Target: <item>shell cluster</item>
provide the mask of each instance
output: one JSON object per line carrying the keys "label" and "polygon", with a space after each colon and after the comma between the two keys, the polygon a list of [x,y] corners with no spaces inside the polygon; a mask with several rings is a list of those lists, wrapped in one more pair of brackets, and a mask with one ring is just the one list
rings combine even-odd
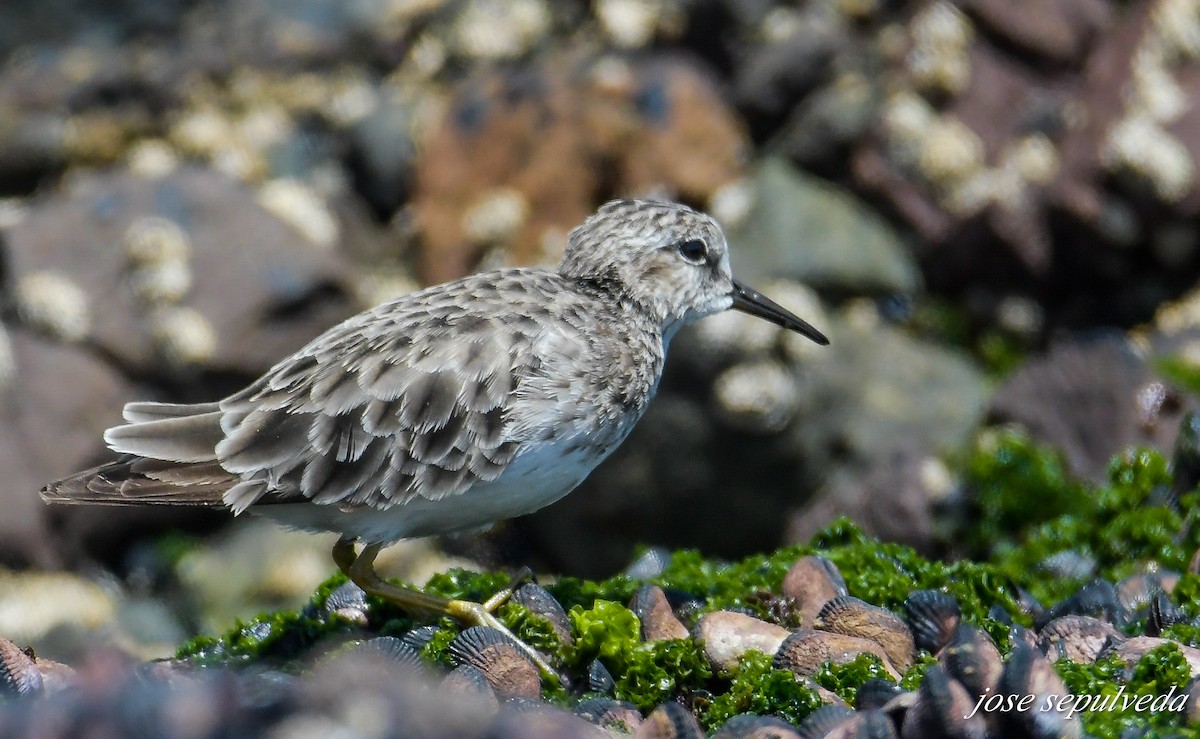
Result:
{"label": "shell cluster", "polygon": [[[513,736],[576,736],[699,739],[708,725],[713,737],[843,737],[1082,736],[1081,716],[1070,710],[1020,711],[1004,696],[1033,696],[1039,706],[1052,695],[1074,700],[1055,668],[1056,661],[1088,663],[1115,657],[1131,666],[1167,640],[1157,634],[1189,620],[1169,596],[1180,576],[1164,572],[1141,572],[1115,584],[1098,579],[1061,602],[1045,608],[1025,597],[1032,629],[1018,625],[997,605],[982,626],[967,619],[955,598],[942,590],[912,590],[897,612],[851,596],[836,565],[818,554],[795,560],[775,593],[763,593],[762,609],[708,610],[703,599],[648,583],[639,586],[627,604],[638,625],[643,650],[656,644],[693,643],[711,666],[713,692],[685,689],[657,707],[640,707],[622,698],[620,659],[604,649],[590,663],[568,665],[559,653],[546,654],[561,674],[545,676],[509,636],[491,627],[471,626],[448,638],[441,626],[420,626],[394,636],[371,636],[371,609],[358,587],[347,583],[329,592],[322,608],[308,615],[362,628],[339,647],[318,646],[316,662],[303,667],[303,676],[255,671],[238,676],[254,696],[225,707],[228,716],[241,716],[250,706],[275,705],[275,709],[259,713],[260,729],[297,720],[315,710],[331,728],[352,720],[336,706],[362,697],[348,688],[330,703],[293,702],[291,696],[319,695],[324,674],[358,674],[379,684],[395,684],[419,697],[409,717],[435,737],[520,727]],[[793,724],[778,716],[741,713],[712,726],[705,714],[726,680],[754,653],[767,657],[773,671],[820,697],[805,716]],[[0,693],[68,704],[72,700],[96,700],[96,664],[74,670],[0,639]],[[222,673],[184,660],[153,663],[137,668],[146,710],[169,711],[169,704]],[[530,583],[515,590],[510,600],[547,624],[560,644],[573,646],[580,637],[563,607],[545,587]],[[877,665],[873,675],[853,687],[852,699],[820,685],[825,669],[865,659]],[[628,570],[654,578],[667,560],[652,551]],[[1175,643],[1194,676],[1200,674],[1200,650]],[[248,638],[267,639],[273,626],[264,622],[248,626]],[[1126,625],[1145,618],[1147,635],[1128,635]],[[1192,698],[1200,698],[1200,679],[1178,688]],[[421,710],[421,703],[444,700],[457,708]],[[393,695],[375,707],[385,713],[404,701]],[[108,664],[109,682],[119,685],[123,668]],[[123,717],[119,704],[100,713],[109,721]],[[1005,656],[990,635],[1004,632]],[[173,686],[167,695],[152,693],[161,683]],[[14,704],[0,704],[1,719]]]}

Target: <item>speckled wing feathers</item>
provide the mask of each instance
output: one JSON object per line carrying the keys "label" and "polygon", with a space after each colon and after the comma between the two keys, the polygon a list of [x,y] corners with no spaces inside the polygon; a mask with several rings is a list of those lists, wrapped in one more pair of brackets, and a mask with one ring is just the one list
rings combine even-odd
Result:
{"label": "speckled wing feathers", "polygon": [[[533,349],[540,324],[528,316],[546,309],[561,289],[552,273],[516,270],[477,276],[410,295],[348,320],[277,365],[251,386],[217,404],[185,405],[131,403],[126,409],[127,425],[111,428],[105,439],[119,452],[163,461],[152,475],[130,468],[118,473],[111,465],[97,481],[72,487],[91,502],[178,502],[183,494],[171,486],[184,484],[194,472],[206,494],[220,499],[194,502],[223,503],[239,512],[254,504],[311,500],[316,503],[387,508],[418,496],[435,500],[463,492],[478,481],[493,480],[503,472],[533,431],[514,429],[507,416],[510,397],[538,359]],[[180,471],[173,478],[161,470],[175,466]],[[107,493],[120,500],[96,501]]]}
{"label": "speckled wing feathers", "polygon": [[492,274],[442,286],[378,308],[337,328],[276,367],[255,384],[220,403],[225,437],[214,448],[222,466],[249,482],[225,501],[236,509],[281,495],[294,499],[297,494],[315,502],[386,508],[418,495],[433,500],[463,492],[477,481],[495,479],[518,452],[518,442],[506,433],[505,404],[530,356],[535,323],[483,315],[480,310],[505,304],[477,298],[512,286],[483,282]]}

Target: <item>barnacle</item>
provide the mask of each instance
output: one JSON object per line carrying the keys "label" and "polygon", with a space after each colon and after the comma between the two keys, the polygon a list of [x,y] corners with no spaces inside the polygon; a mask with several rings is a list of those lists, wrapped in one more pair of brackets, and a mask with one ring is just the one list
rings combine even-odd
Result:
{"label": "barnacle", "polygon": [[88,297],[84,289],[65,275],[50,271],[29,273],[18,280],[15,293],[15,301],[18,314],[24,322],[57,338],[67,341],[79,341],[86,337],[90,329],[92,320]]}

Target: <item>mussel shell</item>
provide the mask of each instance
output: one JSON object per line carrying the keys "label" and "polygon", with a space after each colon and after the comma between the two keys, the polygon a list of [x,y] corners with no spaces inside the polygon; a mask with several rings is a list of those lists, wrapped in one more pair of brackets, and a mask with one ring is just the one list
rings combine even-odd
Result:
{"label": "mussel shell", "polygon": [[679,703],[666,702],[650,713],[636,731],[634,735],[637,739],[704,739],[705,735],[694,715]]}
{"label": "mussel shell", "polygon": [[464,630],[450,642],[449,651],[456,665],[468,664],[478,668],[501,699],[518,698],[539,698],[541,694],[541,680],[538,668],[513,640],[502,632],[486,626],[475,626]]}
{"label": "mussel shell", "polygon": [[1050,622],[1040,630],[1038,638],[1041,651],[1053,661],[1062,658],[1079,663],[1093,663],[1100,653],[1111,644],[1123,641],[1126,637],[1108,622],[1089,616],[1070,615],[1061,617]]}
{"label": "mussel shell", "polygon": [[32,657],[9,640],[0,638],[0,695],[21,696],[35,695],[43,691],[43,680],[41,672]]}
{"label": "mussel shell", "polygon": [[906,739],[931,739],[955,737],[986,737],[987,731],[983,716],[978,714],[972,715],[975,702],[965,688],[949,676],[940,665],[934,665],[927,670],[923,678],[915,701],[905,715],[901,735]]}
{"label": "mussel shell", "polygon": [[1003,663],[999,651],[987,633],[969,624],[963,623],[956,629],[949,642],[939,655],[938,660],[949,676],[962,684],[969,694],[976,697],[995,689],[1003,672]]}
{"label": "mussel shell", "polygon": [[490,739],[528,739],[532,737],[559,737],[575,739],[607,739],[611,736],[608,732],[557,706],[534,699],[524,698],[514,698],[503,703],[492,724],[484,735]]}
{"label": "mussel shell", "polygon": [[1174,604],[1166,593],[1159,591],[1151,598],[1148,608],[1147,628],[1146,633],[1150,636],[1159,636],[1165,628],[1188,621],[1187,615],[1180,607]]}
{"label": "mussel shell", "polygon": [[802,739],[819,739],[825,736],[856,714],[854,711],[846,706],[838,705],[828,705],[820,708],[808,715],[796,728]]}
{"label": "mussel shell", "polygon": [[1178,576],[1174,573],[1144,572],[1124,578],[1115,586],[1118,602],[1122,615],[1126,622],[1137,620],[1150,605],[1156,594],[1169,592]]}
{"label": "mussel shell", "polygon": [[788,636],[780,646],[773,659],[773,666],[778,669],[789,670],[798,676],[814,675],[825,661],[841,664],[851,661],[864,652],[873,654],[879,657],[884,667],[894,679],[899,680],[901,676],[890,663],[887,655],[877,642],[859,637],[832,632],[809,629],[800,629]]}
{"label": "mussel shell", "polygon": [[431,641],[435,634],[439,631],[439,627],[435,625],[425,625],[410,630],[401,637],[404,642],[418,652],[422,651],[427,644]]}
{"label": "mussel shell", "polygon": [[944,647],[961,621],[961,608],[955,598],[947,593],[935,590],[920,590],[910,593],[904,604],[907,621],[911,629],[916,646],[935,654]]}
{"label": "mussel shell", "polygon": [[809,626],[824,604],[834,598],[848,593],[844,579],[834,564],[827,559],[817,556],[807,556],[797,561],[784,576],[781,588],[783,595],[795,601],[801,626]]}
{"label": "mussel shell", "polygon": [[630,608],[638,617],[641,623],[642,639],[646,642],[673,639],[683,639],[689,636],[688,630],[675,614],[662,588],[646,583],[637,590],[630,602]]}
{"label": "mussel shell", "polygon": [[484,673],[475,666],[463,663],[447,673],[440,685],[440,689],[445,694],[466,696],[472,700],[477,700],[490,707],[495,708],[499,706],[499,699]]}
{"label": "mussel shell", "polygon": [[326,616],[337,615],[361,626],[365,626],[368,622],[366,595],[364,591],[353,582],[348,581],[330,592],[321,609]]}
{"label": "mussel shell", "polygon": [[906,671],[915,662],[916,648],[912,631],[903,619],[886,609],[869,604],[862,600],[848,595],[843,595],[830,600],[820,609],[814,622],[815,628],[836,633],[864,638],[879,644],[882,648],[891,664],[900,672]]}
{"label": "mussel shell", "polygon": [[825,735],[825,739],[898,739],[898,734],[894,723],[888,715],[879,710],[861,711],[848,719]]}
{"label": "mussel shell", "polygon": [[872,678],[860,684],[855,697],[855,708],[860,711],[866,711],[882,708],[904,692],[898,683],[884,678]]}
{"label": "mussel shell", "polygon": [[709,739],[800,739],[800,735],[794,726],[778,718],[771,716],[760,716],[746,713],[733,716],[719,729]]}
{"label": "mussel shell", "polygon": [[628,733],[635,731],[643,722],[643,716],[632,703],[605,697],[597,697],[580,702],[573,710],[574,714],[600,727]]}
{"label": "mussel shell", "polygon": [[1032,696],[1031,704],[1036,710],[1014,710],[997,713],[995,718],[1003,736],[1063,737],[1079,737],[1082,731],[1078,715],[1071,716],[1051,710],[1041,711],[1048,696],[1062,697],[1070,694],[1049,661],[1035,649],[1019,643],[1014,648],[1005,667],[998,689],[999,694],[1021,698]]}
{"label": "mussel shell", "polygon": [[1108,580],[1096,579],[1084,586],[1075,593],[1034,618],[1035,629],[1039,630],[1051,621],[1066,615],[1086,615],[1096,617],[1118,626],[1123,624],[1122,612],[1115,588]]}
{"label": "mussel shell", "polygon": [[354,658],[380,658],[404,672],[415,674],[423,674],[427,673],[427,668],[418,651],[410,644],[399,638],[386,636],[369,639],[361,642],[346,650],[342,656]]}
{"label": "mussel shell", "polygon": [[615,681],[611,673],[605,665],[597,658],[589,664],[587,676],[588,689],[593,692],[608,694],[612,694],[615,689]]}
{"label": "mussel shell", "polygon": [[511,597],[511,601],[524,607],[533,613],[547,619],[559,640],[562,644],[569,645],[574,643],[574,637],[569,618],[564,608],[544,587],[535,583],[528,583],[514,591]]}

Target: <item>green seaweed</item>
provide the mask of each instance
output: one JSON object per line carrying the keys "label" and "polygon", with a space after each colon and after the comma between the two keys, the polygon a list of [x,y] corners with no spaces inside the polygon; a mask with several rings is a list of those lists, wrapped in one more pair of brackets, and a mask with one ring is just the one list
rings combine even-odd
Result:
{"label": "green seaweed", "polygon": [[[794,546],[732,562],[713,561],[692,550],[676,551],[663,571],[648,582],[692,595],[702,604],[695,614],[730,607],[777,618],[789,608],[779,594],[785,573],[799,558],[814,554],[829,558],[843,574],[850,594],[899,613],[913,589],[937,589],[957,598],[965,621],[986,630],[1004,655],[1012,650],[1008,625],[991,613],[997,605],[1019,624],[1031,623],[1019,597],[1022,588],[1048,604],[1068,595],[1095,575],[1115,580],[1150,569],[1184,572],[1200,541],[1200,493],[1185,490],[1173,506],[1169,492],[1179,487],[1165,458],[1157,452],[1136,448],[1114,458],[1106,484],[1087,484],[1071,479],[1060,456],[1012,430],[986,431],[963,465],[978,517],[955,536],[977,555],[977,560],[933,561],[907,546],[877,541],[847,519],[837,520],[805,546]],[[546,587],[568,610],[574,642],[561,644],[549,622],[514,602],[502,605],[496,615],[517,634],[578,677],[594,659],[603,663],[615,677],[615,696],[648,711],[667,700],[686,700],[710,732],[738,713],[773,714],[796,724],[819,706],[818,684],[852,702],[865,679],[887,675],[879,658],[865,654],[843,665],[824,664],[810,682],[772,667],[770,656],[751,651],[731,673],[714,675],[699,643],[691,639],[642,642],[638,618],[626,605],[642,583],[621,575],[597,581],[565,577]],[[180,649],[180,656],[204,664],[246,665],[261,660],[289,665],[320,640],[356,632],[357,626],[323,614],[320,605],[345,579],[339,574],[322,584],[306,609],[264,614],[217,637],[199,637]],[[1187,667],[1178,648],[1169,645],[1151,651],[1134,667],[1111,658],[1086,666],[1060,661],[1056,666],[1069,688],[1080,695],[1158,695],[1187,683]],[[1185,735],[1182,716],[1169,712],[1143,716],[1134,710],[1094,710],[1080,714],[1086,732],[1103,738],[1146,729]],[[510,583],[507,574],[453,570],[434,577],[424,590],[441,596],[482,601]],[[1200,629],[1190,619],[1200,618],[1200,575],[1183,574],[1171,595],[1190,621],[1166,629],[1164,635],[1186,645],[1200,646]],[[400,635],[421,621],[380,599],[368,598],[369,632]],[[421,655],[429,664],[451,667],[448,645],[462,627],[443,618]],[[1058,576],[1044,565],[1050,556],[1070,550],[1095,563],[1096,571],[1083,578]],[[935,658],[924,652],[900,680],[904,689],[915,689]],[[547,678],[544,697],[567,707],[579,699]]]}
{"label": "green seaweed", "polygon": [[[1200,736],[1197,728],[1184,728],[1182,715],[1170,710],[1146,710],[1175,707],[1180,704],[1190,678],[1190,669],[1179,647],[1174,644],[1165,644],[1149,651],[1130,669],[1126,662],[1114,655],[1089,663],[1078,663],[1062,660],[1056,663],[1056,668],[1068,691],[1082,700],[1095,700],[1094,709],[1080,713],[1084,731],[1099,739],[1116,739],[1130,735],[1142,736],[1147,729],[1170,730],[1170,736]],[[1140,707],[1136,699],[1146,696]]]}
{"label": "green seaweed", "polygon": [[728,682],[728,687],[714,695],[707,705],[697,711],[699,720],[706,731],[712,732],[737,714],[774,715],[797,726],[811,713],[821,707],[822,701],[816,690],[798,681],[790,671],[775,669],[772,665],[772,657],[752,649],[742,656],[736,669],[729,675],[723,676]]}
{"label": "green seaweed", "polygon": [[[985,433],[967,465],[966,480],[975,495],[976,519],[957,538],[970,543],[970,550],[986,559],[997,574],[1028,590],[1044,604],[1062,600],[1096,575],[1114,581],[1143,570],[1150,563],[1167,570],[1183,571],[1200,542],[1200,528],[1191,524],[1195,515],[1194,494],[1183,495],[1178,510],[1160,502],[1173,482],[1168,463],[1160,452],[1136,448],[1114,458],[1106,485],[1093,486],[1070,480],[1058,455],[1014,430],[1004,429]],[[1049,576],[1045,564],[1053,554],[1070,551],[1095,560],[1097,572],[1080,579]]]}
{"label": "green seaweed", "polygon": [[673,696],[687,690],[704,687],[712,674],[701,647],[691,639],[683,639],[643,642],[640,637],[640,622],[636,615],[620,604],[611,601],[599,600],[589,610],[577,605],[570,610],[569,614],[576,636],[575,644],[567,650],[567,663],[579,669],[597,658],[610,670],[616,680],[615,697],[635,704],[645,712]]}
{"label": "green seaweed", "polygon": [[857,655],[854,659],[842,664],[827,662],[823,663],[814,676],[815,682],[838,695],[850,705],[854,705],[858,688],[869,679],[878,678],[893,680],[892,676],[879,657],[873,654],[864,652]]}

